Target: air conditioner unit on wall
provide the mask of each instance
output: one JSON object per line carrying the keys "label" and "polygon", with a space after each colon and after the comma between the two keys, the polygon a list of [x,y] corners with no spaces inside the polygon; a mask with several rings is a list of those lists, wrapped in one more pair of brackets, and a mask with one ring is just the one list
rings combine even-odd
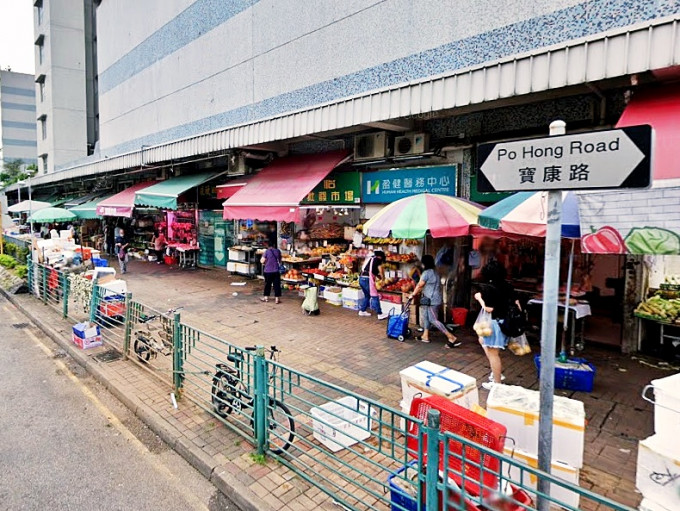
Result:
{"label": "air conditioner unit on wall", "polygon": [[397,137],[395,138],[394,147],[394,156],[401,156],[418,154],[422,154],[428,150],[429,135],[425,133],[407,133],[406,135]]}
{"label": "air conditioner unit on wall", "polygon": [[385,132],[377,132],[363,135],[358,135],[354,137],[354,160],[362,160],[380,158],[387,156],[387,136]]}
{"label": "air conditioner unit on wall", "polygon": [[234,154],[229,157],[228,162],[228,167],[227,174],[235,176],[243,175],[247,174],[248,169],[245,162],[245,154]]}

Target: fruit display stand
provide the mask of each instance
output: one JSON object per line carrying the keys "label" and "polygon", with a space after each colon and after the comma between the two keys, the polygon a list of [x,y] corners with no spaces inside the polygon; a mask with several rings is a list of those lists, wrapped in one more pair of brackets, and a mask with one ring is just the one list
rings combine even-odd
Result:
{"label": "fruit display stand", "polygon": [[673,347],[680,345],[680,284],[664,282],[660,285],[658,290],[652,292],[650,297],[638,305],[634,312],[635,316],[641,320],[638,324],[638,350],[641,349],[643,321],[653,324],[658,327],[659,335],[657,348],[663,353],[667,351],[673,352]]}

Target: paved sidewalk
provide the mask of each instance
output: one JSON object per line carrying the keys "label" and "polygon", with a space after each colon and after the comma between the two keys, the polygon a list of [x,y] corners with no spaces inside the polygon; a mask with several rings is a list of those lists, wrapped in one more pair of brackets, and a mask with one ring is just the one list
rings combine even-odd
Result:
{"label": "paved sidewalk", "polygon": [[[427,345],[412,340],[402,343],[385,338],[385,324],[374,318],[359,318],[355,312],[321,303],[321,315],[313,318],[303,315],[300,308],[301,299],[293,292],[284,293],[282,305],[259,302],[262,281],[232,277],[222,270],[182,270],[148,263],[132,262],[126,280],[135,300],[160,309],[183,306],[182,320],[240,346],[277,344],[282,351],[281,363],[398,408],[401,397],[399,370],[423,360],[429,360],[474,376],[481,382],[487,378],[489,370],[484,356],[471,331],[464,330],[458,334],[464,346],[453,350],[444,349],[443,337],[432,336],[433,342]],[[61,320],[57,312],[29,296],[13,296],[14,301],[48,330],[133,410],[222,490],[235,497],[244,509],[280,509],[287,511],[298,509],[338,509],[323,493],[298,478],[288,469],[273,462],[261,467],[251,460],[252,447],[202,410],[183,400],[178,410],[173,409],[169,398],[170,389],[136,365],[122,360],[104,363],[94,358],[99,350],[81,352],[70,344],[70,322]],[[652,406],[640,399],[640,391],[649,381],[670,373],[641,363],[638,359],[589,345],[583,355],[597,367],[595,390],[591,394],[558,392],[584,401],[587,415],[585,466],[581,473],[581,486],[633,507],[641,500],[634,487],[638,440],[653,434]],[[517,357],[505,352],[503,359],[506,382],[536,389],[538,383],[532,357]],[[247,282],[243,287],[230,286],[231,282]],[[480,397],[483,405],[487,392],[481,390]]]}

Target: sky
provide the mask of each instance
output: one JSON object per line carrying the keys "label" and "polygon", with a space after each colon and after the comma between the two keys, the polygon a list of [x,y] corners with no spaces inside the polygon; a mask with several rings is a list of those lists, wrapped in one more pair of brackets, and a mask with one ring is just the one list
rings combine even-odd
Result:
{"label": "sky", "polygon": [[0,68],[5,69],[9,66],[16,72],[35,74],[34,53],[33,6],[33,0],[0,0]]}

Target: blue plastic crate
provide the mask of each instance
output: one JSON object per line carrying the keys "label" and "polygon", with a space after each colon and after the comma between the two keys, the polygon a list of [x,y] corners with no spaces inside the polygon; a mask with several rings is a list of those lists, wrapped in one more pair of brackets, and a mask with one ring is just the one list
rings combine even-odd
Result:
{"label": "blue plastic crate", "polygon": [[[591,370],[583,370],[576,367],[572,368],[555,367],[555,388],[575,391],[590,392],[593,390],[594,380],[596,370],[594,366],[582,358],[571,358],[567,360],[576,364],[582,364],[588,366]],[[540,379],[540,355],[535,355],[534,359],[538,374]]]}
{"label": "blue plastic crate", "polygon": [[[407,466],[404,466],[395,474],[388,476],[388,484],[390,489],[391,507],[390,506],[391,511],[418,511],[417,500],[410,495],[407,494],[396,485],[394,481],[397,475],[401,474],[406,470]],[[417,461],[412,461],[408,466],[413,467],[417,467]],[[421,505],[421,511],[425,511],[426,507],[424,501]]]}
{"label": "blue plastic crate", "polygon": [[108,267],[108,261],[107,259],[99,258],[93,258],[92,261],[95,267]]}

